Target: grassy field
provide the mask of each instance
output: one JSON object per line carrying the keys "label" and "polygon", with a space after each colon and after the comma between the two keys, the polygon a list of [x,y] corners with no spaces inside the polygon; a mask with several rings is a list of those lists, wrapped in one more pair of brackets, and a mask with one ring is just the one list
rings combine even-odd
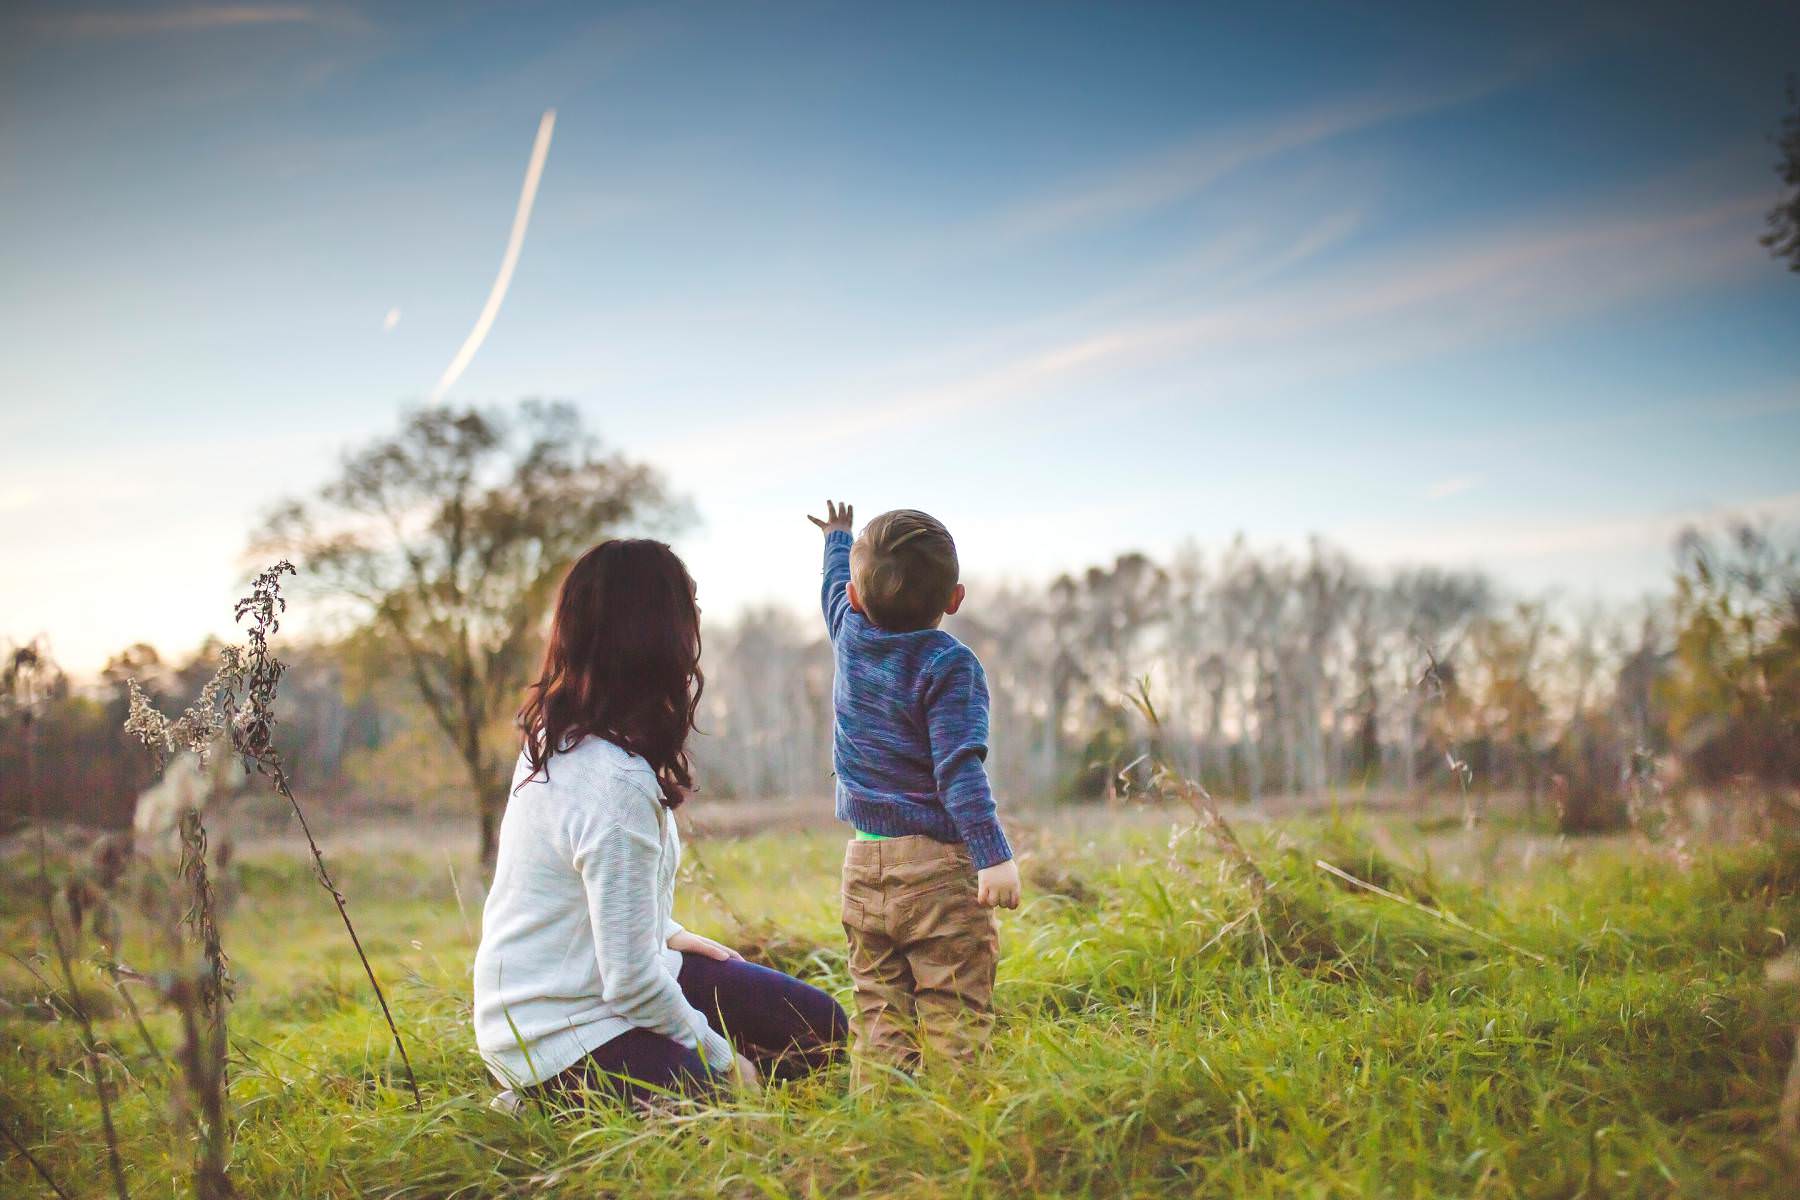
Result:
{"label": "grassy field", "polygon": [[[1762,965],[1800,924],[1800,856],[1765,847],[1705,853],[1687,870],[1619,847],[1547,854],[1489,887],[1427,869],[1403,825],[1363,829],[1313,822],[1257,830],[1251,847],[1277,887],[1258,912],[1194,840],[1142,828],[1095,833],[1059,827],[1029,837],[1027,907],[1004,919],[999,1036],[980,1068],[847,1098],[845,1071],[726,1106],[647,1120],[617,1113],[499,1115],[470,1040],[468,976],[480,916],[469,886],[438,856],[339,856],[334,866],[407,1036],[426,1102],[415,1111],[335,912],[300,861],[275,855],[247,859],[223,933],[239,983],[232,1013],[233,1182],[243,1197],[1171,1195],[1271,1196],[1789,1196],[1795,1167],[1772,1137],[1799,1001],[1765,984]],[[788,834],[700,843],[681,895],[683,921],[848,996],[834,897],[840,837]],[[97,1110],[71,1020],[57,1020],[24,962],[0,962],[5,1025],[0,1114],[74,1195],[110,1195]],[[186,1196],[192,1147],[171,1133],[167,1080],[101,974],[84,974],[119,1094],[116,1116],[133,1196]],[[4,944],[28,963],[40,945],[26,856],[4,863]],[[1313,864],[1319,857],[1505,942],[1503,946],[1402,903],[1340,885]],[[6,1153],[0,1185],[5,1196],[49,1194],[19,1155]],[[150,1032],[167,1049],[178,1040],[171,1013],[149,1011]]]}

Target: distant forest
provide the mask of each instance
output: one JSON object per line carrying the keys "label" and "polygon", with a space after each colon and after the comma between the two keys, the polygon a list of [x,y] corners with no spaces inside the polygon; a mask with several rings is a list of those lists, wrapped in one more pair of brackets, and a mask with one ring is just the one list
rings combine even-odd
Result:
{"label": "distant forest", "polygon": [[[1648,771],[1657,784],[1786,789],[1800,783],[1800,576],[1794,554],[1762,530],[1741,526],[1721,535],[1684,537],[1668,595],[1621,608],[1505,598],[1485,575],[1424,568],[1377,574],[1319,541],[1298,556],[1255,551],[1241,541],[1212,556],[1189,550],[1164,563],[1133,553],[1038,589],[980,590],[951,628],[982,656],[993,692],[991,771],[1005,802],[1091,803],[1127,790],[1158,760],[1202,782],[1220,798],[1254,804],[1274,795],[1459,794],[1465,776],[1472,805],[1503,791],[1569,832],[1618,828]],[[705,629],[707,684],[695,747],[701,800],[830,798],[830,657],[818,619],[763,609]],[[413,695],[357,640],[287,647],[280,740],[302,786],[349,811],[467,810],[469,789]],[[177,665],[138,645],[121,652],[94,686],[75,688],[55,670],[27,729],[15,705],[0,739],[0,795],[8,819],[29,815],[24,736],[33,739],[37,800],[46,816],[106,827],[129,825],[136,796],[154,780],[147,756],[124,738],[125,680],[133,676],[170,709],[189,701],[211,671],[212,647]],[[1143,689],[1162,718],[1154,729],[1129,698]]]}

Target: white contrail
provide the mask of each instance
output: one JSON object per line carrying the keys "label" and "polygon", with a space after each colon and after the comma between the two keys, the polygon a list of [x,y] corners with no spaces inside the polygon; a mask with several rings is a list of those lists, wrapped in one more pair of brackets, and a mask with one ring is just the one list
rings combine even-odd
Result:
{"label": "white contrail", "polygon": [[432,394],[433,402],[440,401],[460,377],[484,341],[504,300],[521,250],[543,168],[546,160],[556,115],[554,108],[545,111],[540,121],[520,195],[509,238],[497,276],[485,303],[470,333],[442,375]]}

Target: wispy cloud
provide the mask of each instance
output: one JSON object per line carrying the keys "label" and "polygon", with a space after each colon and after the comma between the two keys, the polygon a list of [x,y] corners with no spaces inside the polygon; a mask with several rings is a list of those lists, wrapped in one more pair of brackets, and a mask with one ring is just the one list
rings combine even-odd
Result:
{"label": "wispy cloud", "polygon": [[1352,527],[1334,531],[1334,535],[1358,551],[1386,563],[1453,563],[1474,562],[1505,567],[1518,562],[1605,553],[1623,553],[1668,550],[1684,530],[1715,528],[1734,519],[1786,522],[1800,519],[1800,491],[1672,512],[1618,515],[1585,520],[1549,519],[1460,522],[1453,528],[1407,527],[1392,522],[1379,527]]}
{"label": "wispy cloud", "polygon": [[1058,187],[1052,196],[1020,205],[985,224],[984,234],[1004,242],[1049,236],[1142,214],[1192,198],[1224,179],[1251,166],[1342,137],[1479,100],[1512,85],[1524,77],[1522,70],[1506,69],[1438,89],[1345,97],[1295,113],[1277,116],[1228,133],[1206,133],[1102,175]]}
{"label": "wispy cloud", "polygon": [[1471,491],[1480,484],[1479,476],[1467,475],[1439,480],[1429,485],[1425,490],[1425,495],[1432,500],[1442,500]]}
{"label": "wispy cloud", "polygon": [[770,461],[776,456],[798,456],[827,445],[866,439],[971,409],[1008,403],[1049,386],[1062,377],[1111,357],[1117,351],[1110,337],[1102,336],[1084,341],[1068,343],[1002,363],[977,374],[901,392],[876,402],[846,407],[836,402],[778,426],[761,417],[710,434],[702,445],[685,436],[679,445],[650,446],[651,456],[679,460],[685,469],[714,471]]}
{"label": "wispy cloud", "polygon": [[[1047,399],[1074,378],[1166,360],[1179,364],[1192,396],[1214,394],[1221,387],[1262,392],[1423,359],[1696,289],[1738,277],[1761,263],[1753,232],[1766,198],[1758,195],[1703,202],[1625,218],[1576,216],[1417,244],[1403,253],[1342,262],[1329,273],[1279,281],[1276,286],[1218,298],[1198,308],[1072,331],[931,383],[899,388],[848,409],[833,401],[797,415],[793,431],[772,432],[759,420],[717,433],[712,450],[685,445],[670,456],[719,467],[904,429],[925,419]],[[1620,211],[1643,213],[1642,206],[1626,201]],[[1322,230],[1321,244],[1337,231]]]}
{"label": "wispy cloud", "polygon": [[1196,245],[1146,265],[1122,285],[1098,293],[1058,318],[1064,328],[1074,320],[1097,321],[1124,313],[1203,294],[1209,296],[1239,295],[1276,279],[1349,242],[1366,221],[1366,213],[1358,207],[1330,212],[1304,225],[1297,216],[1292,223],[1266,215],[1219,232]]}
{"label": "wispy cloud", "polygon": [[1147,320],[1084,339],[1083,344],[1104,346],[1104,358],[1129,359],[1203,353],[1210,364],[1255,362],[1281,373],[1339,373],[1425,357],[1707,285],[1738,275],[1758,264],[1753,226],[1766,200],[1758,194],[1643,219],[1558,221],[1543,227],[1508,230],[1420,247],[1411,254],[1345,263],[1332,272],[1245,297],[1220,300],[1190,314]]}
{"label": "wispy cloud", "polygon": [[114,38],[277,25],[331,25],[361,27],[366,25],[364,18],[349,9],[295,4],[239,4],[231,5],[197,5],[136,9],[100,9],[65,11],[38,19],[36,27],[46,34],[76,37]]}
{"label": "wispy cloud", "polygon": [[[1800,376],[1747,389],[1682,396],[1591,416],[1574,415],[1524,426],[1509,425],[1503,429],[1481,432],[1482,451],[1488,456],[1518,453],[1538,447],[1584,441],[1596,443],[1630,431],[1703,422],[1710,425],[1776,416],[1800,412]],[[1466,430],[1440,432],[1421,445],[1423,450],[1448,455],[1459,453],[1470,439]]]}
{"label": "wispy cloud", "polygon": [[[798,438],[808,446],[897,431],[928,414],[967,412],[1049,398],[1076,375],[1128,370],[1159,360],[1181,360],[1188,396],[1246,395],[1413,362],[1741,278],[1760,261],[1753,236],[1767,196],[1705,197],[1710,172],[1691,178],[1662,177],[1601,199],[1590,209],[1509,225],[1358,250],[1357,233],[1380,216],[1361,200],[1314,218],[1279,241],[1262,211],[1184,251],[1157,260],[1064,311],[989,332],[940,380],[883,389],[879,370],[866,374],[854,391],[867,399],[848,410],[834,399],[800,407]],[[1558,53],[1554,48],[1453,86],[1325,104],[1235,135],[1196,140],[954,234],[956,244],[1047,236],[1138,214],[1192,197],[1244,167],[1354,133],[1475,101],[1520,83]],[[676,457],[730,468],[752,444],[778,455],[799,445],[791,434],[769,438],[760,422],[746,422],[699,451],[685,444]],[[943,358],[935,347],[887,372],[888,378],[918,380],[925,358]],[[1337,251],[1322,273],[1313,262],[1328,251]]]}

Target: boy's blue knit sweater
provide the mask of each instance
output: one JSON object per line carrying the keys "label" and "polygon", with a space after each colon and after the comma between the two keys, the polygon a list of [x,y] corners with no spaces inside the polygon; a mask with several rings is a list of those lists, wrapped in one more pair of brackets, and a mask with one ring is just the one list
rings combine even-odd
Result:
{"label": "boy's blue knit sweater", "polygon": [[852,537],[837,529],[825,537],[822,607],[834,650],[836,815],[863,832],[887,836],[922,834],[940,841],[965,843],[978,869],[1007,861],[1013,854],[999,823],[984,763],[987,752],[989,699],[984,672],[974,653],[952,635],[937,629],[895,633],[881,629],[851,607],[847,595]]}

